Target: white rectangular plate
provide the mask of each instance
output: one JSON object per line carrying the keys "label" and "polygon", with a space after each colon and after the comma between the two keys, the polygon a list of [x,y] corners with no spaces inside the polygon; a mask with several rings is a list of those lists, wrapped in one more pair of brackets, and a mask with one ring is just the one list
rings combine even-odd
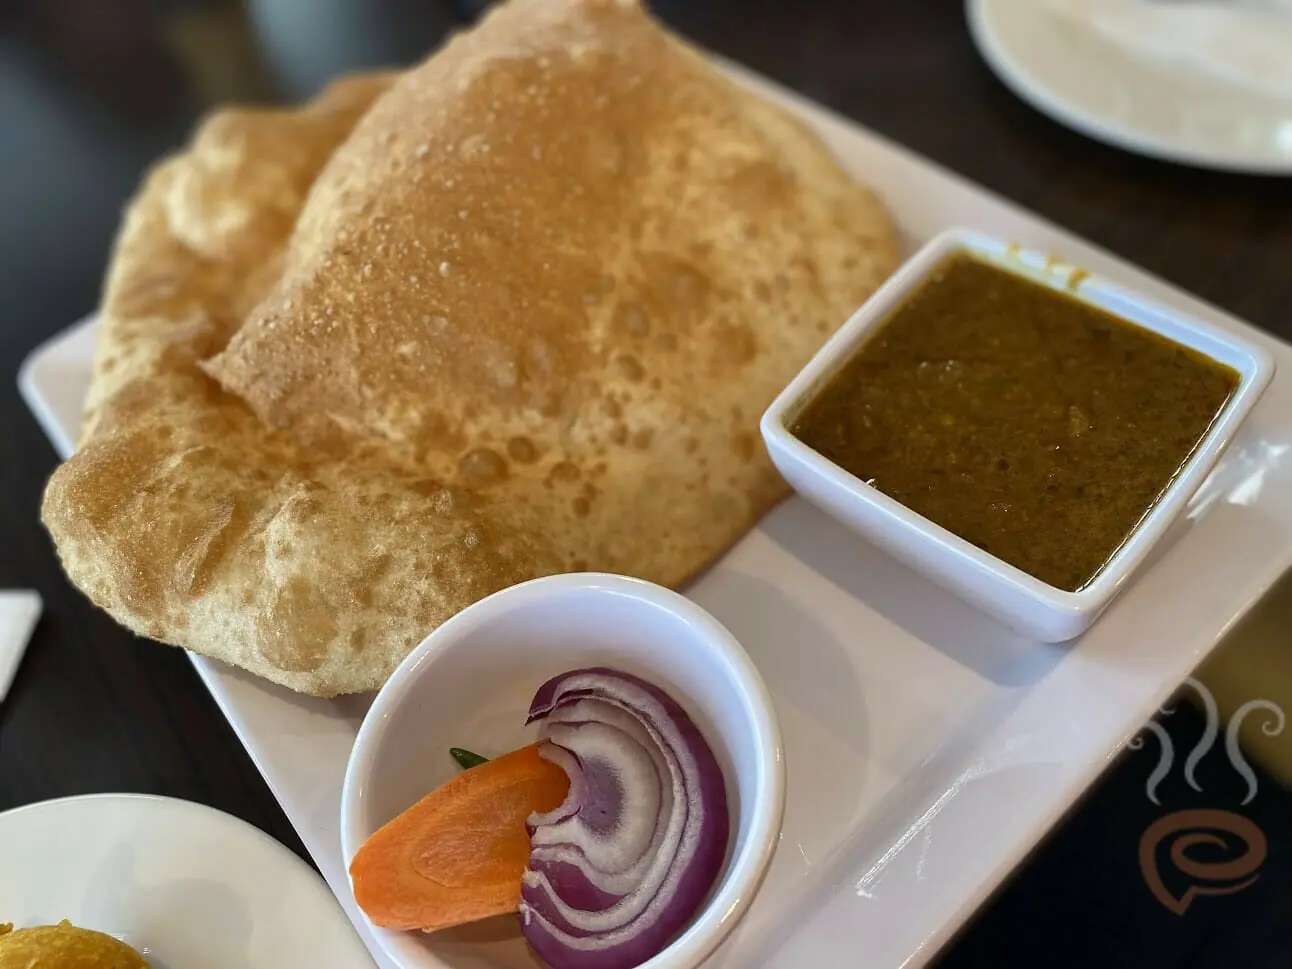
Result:
{"label": "white rectangular plate", "polygon": [[[686,592],[730,627],[757,663],[775,698],[787,748],[789,794],[782,840],[770,874],[748,917],[709,964],[723,966],[912,968],[926,962],[1086,789],[1128,739],[1292,561],[1292,349],[837,116],[733,67],[736,77],[795,111],[820,132],[848,168],[878,189],[898,220],[908,249],[950,226],[969,226],[1049,252],[1263,344],[1275,354],[1280,371],[1235,444],[1151,562],[1096,626],[1076,643],[1054,647],[1025,642],[866,545],[799,499],[787,500]],[[368,701],[362,697],[325,701],[300,697],[196,656],[194,663],[339,898],[369,941],[354,906],[338,841],[339,794],[347,757]],[[24,396],[62,454],[71,452],[90,373],[95,336],[91,320],[38,349],[19,375]]]}

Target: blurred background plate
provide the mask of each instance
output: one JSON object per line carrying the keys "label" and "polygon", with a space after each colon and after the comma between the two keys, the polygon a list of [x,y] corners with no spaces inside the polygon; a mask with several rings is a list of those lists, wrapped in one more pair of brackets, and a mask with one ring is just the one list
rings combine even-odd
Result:
{"label": "blurred background plate", "polygon": [[[1237,172],[1273,175],[1292,175],[1292,98],[1226,79],[1221,72],[1204,70],[1185,53],[1176,60],[1145,55],[1148,48],[1165,46],[1130,36],[1121,44],[1074,13],[1089,5],[1051,0],[967,0],[966,11],[973,39],[990,68],[1019,97],[1050,117],[1088,136],[1123,149],[1169,161]],[[1134,20],[1150,24],[1178,4],[1162,0],[1159,13]]]}
{"label": "blurred background plate", "polygon": [[0,916],[19,927],[68,921],[117,936],[141,950],[156,969],[363,969],[372,965],[362,944],[322,879],[292,852],[251,825],[209,807],[173,799],[140,795],[107,794],[42,802],[0,814]]}

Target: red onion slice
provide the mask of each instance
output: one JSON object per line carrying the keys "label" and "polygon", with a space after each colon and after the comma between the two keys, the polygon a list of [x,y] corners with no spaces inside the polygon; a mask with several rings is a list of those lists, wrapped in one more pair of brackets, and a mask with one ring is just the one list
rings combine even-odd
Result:
{"label": "red onion slice", "polygon": [[588,721],[580,723],[550,725],[544,734],[554,746],[577,751],[581,770],[582,801],[574,815],[549,825],[536,825],[531,837],[531,846],[568,844],[580,851],[594,870],[617,875],[634,867],[651,843],[659,814],[660,777],[649,751],[624,732],[602,722]]}
{"label": "red onion slice", "polygon": [[571,777],[570,794],[554,811],[529,818],[532,849],[522,886],[521,925],[528,942],[555,969],[632,969],[665,948],[697,912],[721,871],[730,832],[724,779],[712,751],[683,709],[665,692],[637,677],[604,668],[571,671],[545,683],[534,696],[529,721],[544,720],[542,755],[563,768]]}
{"label": "red onion slice", "polygon": [[565,800],[549,813],[534,812],[527,820],[527,827],[532,838],[537,828],[553,825],[572,816],[578,811],[584,796],[584,785],[581,767],[578,757],[567,749],[556,745],[544,746],[539,754],[563,770],[571,780],[570,787]]}
{"label": "red onion slice", "polygon": [[[546,726],[549,733],[557,723],[575,722],[588,717],[598,717],[628,733],[650,752],[659,777],[672,776],[670,760],[657,736],[653,736],[636,718],[611,704],[593,699],[585,698],[571,701],[564,701],[549,715]],[[541,849],[533,852],[539,862],[560,861],[574,866],[600,891],[621,895],[626,894],[640,883],[647,865],[658,853],[658,843],[668,835],[668,825],[655,824],[651,842],[631,869],[614,873],[593,871],[582,856],[570,849],[560,847],[550,850]],[[661,787],[655,818],[672,816],[674,793],[671,786]],[[536,870],[541,870],[541,865],[535,865]]]}

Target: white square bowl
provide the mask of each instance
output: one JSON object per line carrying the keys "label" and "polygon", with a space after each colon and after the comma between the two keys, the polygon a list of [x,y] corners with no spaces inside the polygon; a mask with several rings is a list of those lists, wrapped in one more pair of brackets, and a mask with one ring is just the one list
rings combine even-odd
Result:
{"label": "white square bowl", "polygon": [[[775,466],[799,494],[905,564],[1028,638],[1060,643],[1080,635],[1096,620],[1185,507],[1270,382],[1275,369],[1271,355],[1257,345],[1207,323],[1186,316],[1053,257],[964,229],[951,229],[934,238],[889,279],[826,344],[762,415],[761,431]],[[1225,364],[1240,374],[1239,385],[1181,471],[1123,544],[1091,581],[1077,591],[1066,591],[1047,584],[970,543],[852,475],[796,438],[790,430],[806,407],[915,289],[950,255],[963,251],[1080,300]]]}

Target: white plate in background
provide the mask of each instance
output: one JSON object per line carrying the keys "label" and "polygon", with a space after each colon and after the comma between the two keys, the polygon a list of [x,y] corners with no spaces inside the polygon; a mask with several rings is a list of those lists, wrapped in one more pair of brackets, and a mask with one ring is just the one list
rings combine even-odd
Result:
{"label": "white plate in background", "polygon": [[[1183,12],[1186,16],[1211,15],[1192,0],[1120,0],[1126,4],[1144,4],[1144,8],[1124,16],[1100,2],[1105,29],[1095,28],[1087,18],[1070,15],[1085,8],[1079,0],[967,0],[966,11],[972,37],[988,65],[1015,94],[1050,117],[1088,136],[1126,150],[1184,164],[1253,174],[1292,175],[1292,96],[1282,92],[1288,83],[1258,82],[1259,70],[1242,71],[1242,50],[1209,51],[1191,28],[1183,32],[1176,55],[1168,56],[1155,19]],[[1292,7],[1281,12],[1273,8],[1287,0],[1205,0],[1216,8],[1227,6],[1241,17],[1275,18],[1276,29],[1292,38]],[[1141,34],[1117,38],[1113,26],[1122,22]]]}
{"label": "white plate in background", "polygon": [[196,803],[144,795],[104,794],[43,802],[0,813],[0,919],[19,928],[68,920],[79,926],[113,934],[141,950],[156,969],[362,969],[373,966],[362,943],[321,878],[290,850],[242,820]]}
{"label": "white plate in background", "polygon": [[[1044,251],[1265,346],[1277,359],[1278,373],[1234,444],[1148,565],[1093,629],[1072,645],[1046,646],[1024,641],[873,549],[799,498],[786,500],[685,592],[731,630],[756,662],[775,702],[786,749],[788,794],[780,849],[750,913],[706,966],[716,969],[855,969],[863,952],[866,969],[915,969],[930,960],[1109,764],[1116,753],[1292,562],[1292,348],[897,146],[744,70],[727,66],[737,79],[790,108],[820,133],[846,167],[880,191],[900,225],[907,252],[950,226],[967,226]],[[337,832],[345,764],[369,698],[314,699],[300,696],[198,656],[193,662],[339,898],[359,926]],[[20,373],[20,388],[60,452],[70,454],[91,370],[95,332],[88,321],[39,348]]]}

